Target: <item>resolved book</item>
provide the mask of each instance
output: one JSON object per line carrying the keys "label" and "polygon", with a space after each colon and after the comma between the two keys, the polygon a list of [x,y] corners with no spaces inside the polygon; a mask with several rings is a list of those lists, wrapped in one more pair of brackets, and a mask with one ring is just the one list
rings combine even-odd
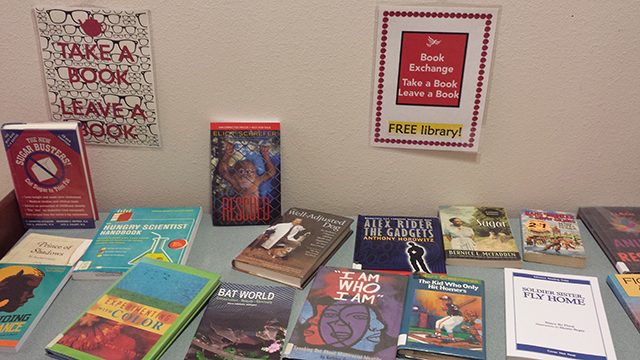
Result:
{"label": "resolved book", "polygon": [[58,294],[70,278],[72,270],[72,266],[40,264],[28,264],[0,263],[0,352],[16,352],[20,349]]}
{"label": "resolved book", "polygon": [[507,359],[557,359],[616,359],[615,353],[601,295],[597,277],[560,274],[514,269],[504,269],[505,286],[506,350]]}
{"label": "resolved book", "polygon": [[501,207],[442,206],[441,206],[439,210],[439,217],[441,222],[447,265],[485,267],[501,268],[508,267],[520,268],[522,262],[505,209]]}
{"label": "resolved book", "polygon": [[291,208],[271,226],[265,230],[238,255],[232,261],[232,265],[235,269],[301,289],[312,279],[318,268],[326,262],[352,233],[350,226],[353,220],[342,216],[311,210]]}
{"label": "resolved book", "polygon": [[295,294],[295,289],[287,286],[250,285],[222,282],[216,293],[212,297],[208,304],[184,360],[225,359],[229,359],[230,354],[246,359],[279,360],[286,334],[291,310]]}
{"label": "resolved book", "polygon": [[73,280],[112,279],[120,276],[143,257],[152,258],[178,264],[185,264],[199,225],[202,215],[202,209],[198,207],[177,207],[173,208],[117,208],[112,211],[94,238],[91,244],[75,267],[73,275]]}
{"label": "resolved book", "polygon": [[358,215],[355,241],[353,268],[367,270],[388,271],[406,274],[413,272],[421,272],[446,274],[445,258],[439,219],[426,217],[375,216]]}
{"label": "resolved book", "polygon": [[610,287],[636,328],[640,331],[640,275],[636,274],[609,274],[606,281]]}
{"label": "resolved book", "polygon": [[55,229],[94,228],[98,215],[84,142],[79,121],[31,123],[9,123],[2,126],[1,131],[18,202],[25,228]]}
{"label": "resolved book", "polygon": [[401,330],[398,343],[398,356],[407,358],[428,359],[457,359],[461,358],[478,359],[486,359],[486,346],[484,340],[485,299],[484,294],[485,288],[483,280],[421,273],[409,274],[408,288],[403,310]]}
{"label": "resolved book", "polygon": [[619,273],[640,273],[640,256],[638,256],[638,250],[640,247],[640,207],[580,207],[577,214],[579,219],[581,219],[589,231],[609,260]]}
{"label": "resolved book", "polygon": [[586,258],[581,236],[575,213],[540,210],[521,209],[523,260],[533,262],[579,268],[585,268]]}
{"label": "resolved book", "polygon": [[212,210],[212,220],[214,225],[268,225],[281,216],[281,171],[280,122],[212,122],[210,126],[211,138]]}
{"label": "resolved book", "polygon": [[396,356],[396,345],[401,323],[402,309],[408,279],[408,275],[334,267],[321,267],[311,286],[282,358],[293,359],[315,360],[330,359],[376,360],[394,360]]}
{"label": "resolved book", "polygon": [[215,291],[220,281],[220,275],[181,265],[148,258],[143,258],[103,294],[77,319],[50,342],[46,349],[46,354],[59,359],[137,359],[148,360],[158,358],[184,329]]}

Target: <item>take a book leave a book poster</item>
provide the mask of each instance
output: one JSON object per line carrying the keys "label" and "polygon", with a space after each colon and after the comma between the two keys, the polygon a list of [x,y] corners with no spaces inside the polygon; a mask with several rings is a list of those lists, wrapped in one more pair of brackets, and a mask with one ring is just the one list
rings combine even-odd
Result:
{"label": "take a book leave a book poster", "polygon": [[472,8],[460,7],[427,7],[379,6],[378,14],[374,85],[372,107],[371,145],[383,147],[477,152],[486,101],[499,9],[491,7]]}
{"label": "take a book leave a book poster", "polygon": [[84,139],[87,144],[120,145],[157,148],[161,146],[156,107],[151,48],[149,11],[143,10],[115,10],[99,8],[36,7],[34,11],[42,58],[47,101],[52,119],[58,121],[73,120],[82,122]]}

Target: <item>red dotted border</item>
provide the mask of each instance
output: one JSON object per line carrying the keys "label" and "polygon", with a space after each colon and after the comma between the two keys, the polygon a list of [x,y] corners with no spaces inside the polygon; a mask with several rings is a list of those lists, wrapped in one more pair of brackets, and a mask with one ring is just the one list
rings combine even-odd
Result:
{"label": "red dotted border", "polygon": [[[476,129],[485,78],[484,78],[487,58],[486,60],[493,14],[465,13],[429,12],[393,11],[384,11],[382,21],[381,44],[379,60],[379,69],[377,90],[376,113],[375,112],[376,119],[374,139],[375,143],[392,143],[429,146],[458,147],[473,148],[476,134]],[[474,108],[471,119],[471,126],[468,143],[459,143],[443,141],[406,140],[382,138],[380,134],[381,121],[384,87],[384,80],[386,60],[386,47],[388,22],[390,17],[449,18],[476,20],[477,19],[485,20],[485,30],[478,74]]]}

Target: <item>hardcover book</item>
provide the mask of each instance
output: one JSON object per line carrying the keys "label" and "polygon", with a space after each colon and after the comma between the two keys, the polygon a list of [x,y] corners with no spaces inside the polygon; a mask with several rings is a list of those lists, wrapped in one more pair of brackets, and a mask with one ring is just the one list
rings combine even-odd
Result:
{"label": "hardcover book", "polygon": [[70,228],[94,228],[98,215],[84,142],[79,122],[66,122],[58,123],[51,122],[47,123],[25,123],[3,124],[1,131],[18,202],[25,228],[55,229]]}
{"label": "hardcover book", "polygon": [[0,352],[17,352],[29,336],[58,294],[67,282],[71,275],[72,267],[68,266],[1,263],[0,268]]}
{"label": "hardcover book", "polygon": [[331,267],[321,267],[310,289],[292,333],[284,352],[283,358],[311,360],[338,359],[371,360],[394,360],[396,356],[396,344],[400,328],[403,303],[407,285],[408,276],[399,274]]}
{"label": "hardcover book", "polygon": [[99,279],[119,277],[143,257],[147,257],[178,264],[185,264],[201,220],[202,212],[201,207],[178,207],[174,208],[117,208],[112,211],[96,235],[91,244],[76,266],[73,275],[73,280],[82,280]]}
{"label": "hardcover book", "polygon": [[211,138],[212,206],[212,220],[214,225],[268,225],[281,216],[281,185],[280,124],[276,122],[215,122],[210,124]]}
{"label": "hardcover book", "polygon": [[575,213],[540,210],[521,209],[523,260],[554,265],[582,268],[586,266],[586,257]]}
{"label": "hardcover book", "polygon": [[622,306],[637,329],[640,331],[640,275],[634,274],[609,274],[606,281],[618,299]]}
{"label": "hardcover book", "polygon": [[57,265],[66,265],[71,266],[75,265],[91,243],[91,239],[80,239],[34,233],[30,233],[12,248],[0,261],[0,263],[42,264]]}
{"label": "hardcover book", "polygon": [[295,294],[295,288],[284,286],[270,286],[248,285],[223,282],[208,304],[186,356],[184,360],[231,359],[248,359],[279,360],[286,334],[291,310]]}
{"label": "hardcover book", "polygon": [[492,267],[496,268],[511,267],[520,268],[522,262],[506,212],[503,207],[440,206],[439,213],[443,234],[443,238],[447,265],[486,267]]}
{"label": "hardcover book", "polygon": [[504,269],[507,359],[617,359],[615,354],[597,277],[559,274],[516,269]]}
{"label": "hardcover book", "polygon": [[460,358],[481,359],[486,359],[486,347],[483,336],[485,313],[484,281],[475,279],[419,273],[413,273],[409,278],[407,293],[405,300],[401,330],[398,345],[398,356],[409,358],[428,359],[456,359]]}
{"label": "hardcover book", "polygon": [[353,268],[367,270],[388,271],[406,274],[413,272],[421,272],[446,274],[445,258],[440,223],[437,218],[419,217],[363,216],[359,215],[357,221]]}
{"label": "hardcover book", "polygon": [[638,255],[640,247],[640,207],[581,207],[578,211],[578,218],[581,219],[609,260],[614,266],[619,273],[640,273],[640,258]]}
{"label": "hardcover book", "polygon": [[271,226],[265,230],[238,255],[232,261],[232,268],[301,289],[312,279],[318,268],[326,262],[352,233],[350,227],[353,220],[345,217],[317,211],[295,208],[291,208]]}
{"label": "hardcover book", "polygon": [[164,261],[147,258],[143,258],[103,294],[89,308],[46,347],[46,354],[59,359],[139,359],[146,360],[158,358],[204,305],[219,285],[220,275]]}

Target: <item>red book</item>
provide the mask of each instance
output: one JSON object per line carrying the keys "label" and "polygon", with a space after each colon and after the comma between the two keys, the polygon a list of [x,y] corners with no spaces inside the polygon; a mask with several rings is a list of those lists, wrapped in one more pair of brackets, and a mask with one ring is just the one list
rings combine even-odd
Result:
{"label": "red book", "polygon": [[16,195],[25,227],[49,229],[54,228],[94,228],[98,215],[81,128],[79,122],[49,122],[47,123],[36,123],[4,124],[1,131],[14,184]]}

